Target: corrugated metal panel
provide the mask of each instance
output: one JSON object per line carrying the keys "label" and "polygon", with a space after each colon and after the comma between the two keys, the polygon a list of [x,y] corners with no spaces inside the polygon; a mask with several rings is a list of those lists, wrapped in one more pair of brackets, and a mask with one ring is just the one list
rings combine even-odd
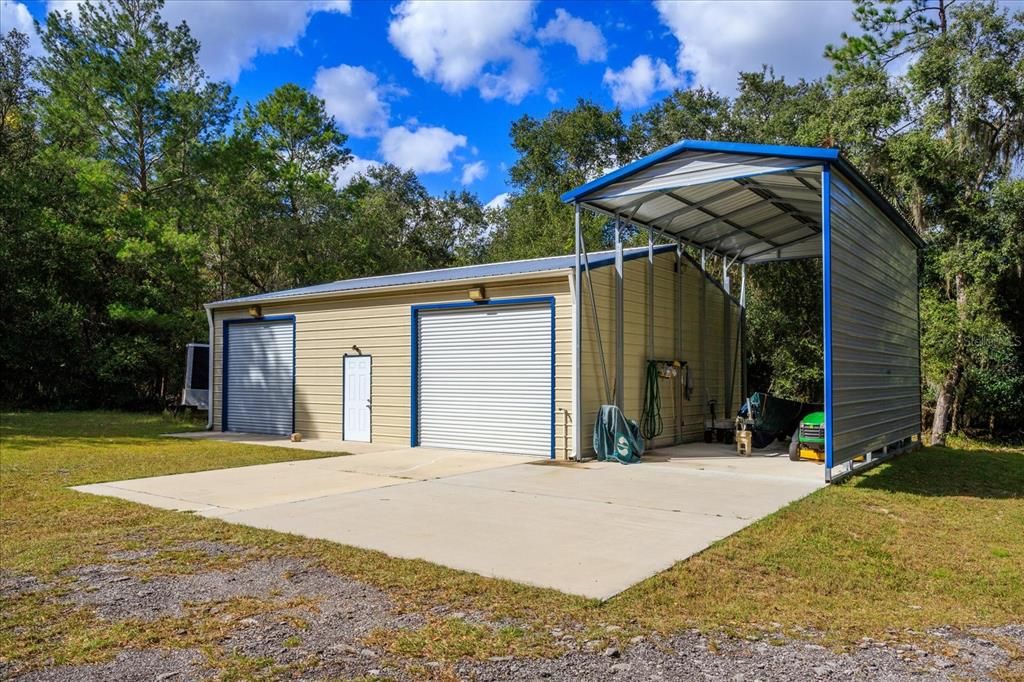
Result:
{"label": "corrugated metal panel", "polygon": [[552,444],[552,310],[549,304],[488,306],[419,311],[418,370],[419,439],[420,445],[550,456]]}
{"label": "corrugated metal panel", "polygon": [[857,456],[920,432],[919,330],[917,304],[917,247],[870,201],[838,174],[832,174],[831,251],[832,396],[833,466],[852,460]]}
{"label": "corrugated metal panel", "polygon": [[[727,387],[728,370],[735,357],[730,358],[724,333],[726,308],[731,309],[733,333],[739,323],[738,306],[728,300],[720,288],[711,283],[690,260],[684,259],[682,265],[682,309],[677,308],[676,293],[677,286],[674,253],[656,256],[655,315],[655,355],[660,358],[679,357],[687,362],[693,393],[678,404],[668,381],[662,384],[662,415],[666,429],[652,446],[658,447],[677,442],[699,441],[703,435],[703,420],[707,415],[707,401],[715,398],[721,418]],[[601,361],[597,344],[596,326],[600,327],[607,367],[614,381],[615,325],[614,281],[609,270],[594,272],[593,280],[599,325],[595,325],[589,299],[588,281],[584,279],[584,303],[582,311],[583,343],[581,350],[583,453],[592,453],[591,438],[595,417],[604,400]],[[626,304],[624,309],[625,415],[638,420],[643,406],[647,349],[646,262],[634,261],[625,265],[624,290]],[[675,350],[675,314],[681,314],[681,353]],[[740,395],[741,371],[737,368],[733,391],[734,399]]]}
{"label": "corrugated metal panel", "polygon": [[628,178],[610,185],[586,197],[587,202],[596,203],[608,198],[710,183],[729,178],[754,176],[761,174],[805,167],[810,164],[806,161],[787,158],[729,153],[686,152],[637,172]]}
{"label": "corrugated metal panel", "polygon": [[289,320],[227,324],[226,331],[227,424],[224,429],[232,431],[289,435],[293,428],[294,344],[294,322]]}

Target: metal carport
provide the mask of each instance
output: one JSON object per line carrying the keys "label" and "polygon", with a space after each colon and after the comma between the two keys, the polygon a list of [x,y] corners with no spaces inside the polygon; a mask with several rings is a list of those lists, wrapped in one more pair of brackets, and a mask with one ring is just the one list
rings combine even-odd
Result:
{"label": "metal carport", "polygon": [[865,466],[912,445],[912,438],[920,439],[920,355],[919,351],[918,252],[924,243],[894,207],[835,149],[683,140],[562,195],[563,202],[574,204],[576,215],[575,329],[573,423],[577,425],[576,444],[580,444],[581,405],[580,368],[583,298],[586,247],[580,227],[580,211],[587,210],[614,222],[617,252],[622,250],[621,227],[627,225],[647,231],[652,264],[656,238],[700,251],[701,268],[708,254],[722,258],[722,287],[730,291],[729,270],[738,266],[740,277],[739,302],[744,307],[746,265],[806,258],[823,258],[824,354],[824,396],[826,419],[826,480],[832,481],[861,467],[854,460],[863,456]]}

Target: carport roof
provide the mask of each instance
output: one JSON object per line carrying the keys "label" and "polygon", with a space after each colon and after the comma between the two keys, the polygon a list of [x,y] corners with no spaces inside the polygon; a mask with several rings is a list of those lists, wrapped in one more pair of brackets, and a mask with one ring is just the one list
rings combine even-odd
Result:
{"label": "carport roof", "polygon": [[[229,299],[207,304],[206,308],[225,307],[352,291],[462,280],[571,269],[575,266],[575,255],[560,256],[493,263],[351,279],[310,286]],[[595,268],[614,264],[615,251],[603,251],[589,254],[589,267]],[[647,253],[647,247],[624,249],[624,259],[643,258]],[[660,245],[654,248],[657,253],[674,249],[675,245]]]}
{"label": "carport roof", "polygon": [[821,167],[827,164],[859,190],[920,248],[923,242],[898,211],[834,148],[825,148],[684,140],[618,169],[562,195],[561,200],[642,227],[651,227],[664,235],[745,263],[821,256]]}

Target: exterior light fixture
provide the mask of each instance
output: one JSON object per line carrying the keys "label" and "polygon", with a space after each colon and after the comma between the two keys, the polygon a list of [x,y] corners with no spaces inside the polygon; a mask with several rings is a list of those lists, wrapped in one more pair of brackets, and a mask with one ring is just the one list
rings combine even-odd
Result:
{"label": "exterior light fixture", "polygon": [[468,295],[470,299],[475,302],[484,302],[488,300],[486,294],[484,287],[477,287],[469,290]]}
{"label": "exterior light fixture", "polygon": [[251,305],[248,310],[249,315],[254,318],[262,318],[262,309],[260,305]]}

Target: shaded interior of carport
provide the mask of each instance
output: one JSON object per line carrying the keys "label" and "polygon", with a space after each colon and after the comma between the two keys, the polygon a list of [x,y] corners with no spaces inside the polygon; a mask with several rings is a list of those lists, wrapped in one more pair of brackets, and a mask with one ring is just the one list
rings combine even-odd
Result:
{"label": "shaded interior of carport", "polygon": [[[721,285],[731,293],[731,277],[739,276],[738,302],[745,308],[747,266],[797,259],[822,258],[822,281],[825,432],[825,479],[831,481],[917,443],[920,439],[920,384],[918,254],[923,242],[896,209],[836,149],[693,141],[682,141],[564,194],[562,199],[576,209],[576,260],[573,424],[581,424],[580,356],[586,249],[579,219],[583,210],[603,216],[613,224],[617,251],[621,251],[623,227],[629,226],[647,233],[652,256],[655,243],[674,243],[702,266],[711,261],[721,264]],[[615,385],[622,386],[622,376],[615,376]]]}

